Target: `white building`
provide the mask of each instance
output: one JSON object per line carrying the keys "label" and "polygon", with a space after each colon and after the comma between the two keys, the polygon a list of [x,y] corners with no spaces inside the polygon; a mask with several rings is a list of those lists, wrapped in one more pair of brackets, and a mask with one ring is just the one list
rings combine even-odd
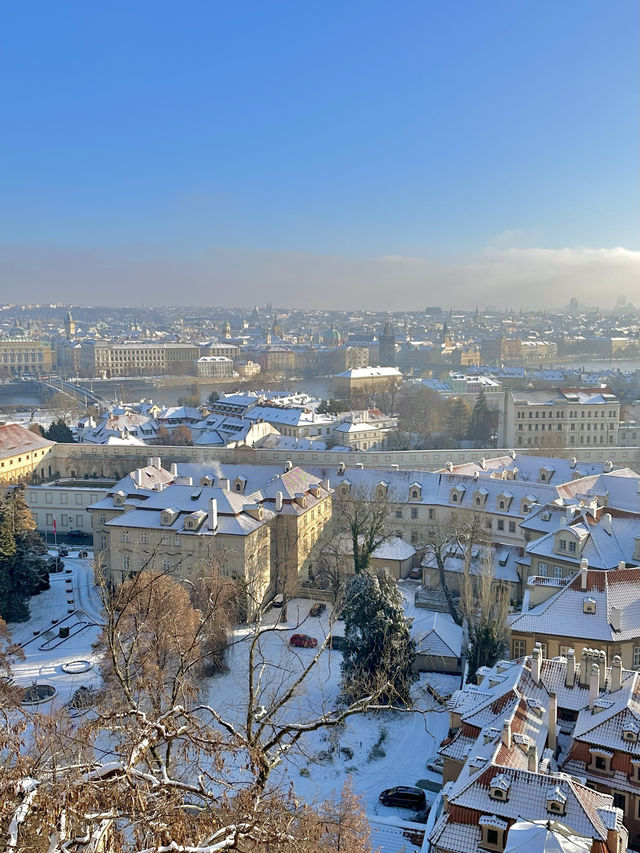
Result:
{"label": "white building", "polygon": [[215,379],[228,379],[233,378],[233,360],[224,356],[217,356],[204,356],[198,359],[197,364],[197,376],[204,377]]}

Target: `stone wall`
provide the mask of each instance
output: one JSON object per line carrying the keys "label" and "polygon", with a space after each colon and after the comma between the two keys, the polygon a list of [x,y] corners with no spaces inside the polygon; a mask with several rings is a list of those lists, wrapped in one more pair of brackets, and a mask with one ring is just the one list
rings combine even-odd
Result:
{"label": "stone wall", "polygon": [[[161,456],[163,467],[168,468],[171,463],[188,463],[227,462],[272,465],[284,465],[287,460],[301,467],[320,467],[335,468],[341,461],[346,467],[385,468],[396,466],[402,470],[438,470],[450,462],[455,465],[484,457],[490,458],[508,454],[508,449],[423,450],[405,451],[376,451],[348,453],[333,451],[255,449],[243,446],[238,448],[135,446],[108,446],[81,444],[57,444],[51,449],[39,471],[45,480],[62,477],[118,479],[136,468],[146,465],[150,456]],[[610,460],[617,466],[627,466],[640,471],[640,447],[594,447],[575,449],[565,448],[561,453],[547,450],[540,454],[568,457],[575,455],[581,461],[603,462]],[[527,454],[535,452],[527,448]]]}

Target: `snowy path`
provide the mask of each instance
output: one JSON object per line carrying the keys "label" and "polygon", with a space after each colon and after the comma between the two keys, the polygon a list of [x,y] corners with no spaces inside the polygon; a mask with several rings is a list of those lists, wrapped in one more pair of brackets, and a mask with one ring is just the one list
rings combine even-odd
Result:
{"label": "snowy path", "polygon": [[[50,704],[53,708],[67,702],[80,685],[96,685],[99,679],[96,666],[98,658],[92,647],[98,637],[99,629],[94,623],[100,620],[100,601],[93,584],[93,570],[91,566],[91,553],[87,559],[80,559],[73,553],[64,558],[65,568],[72,571],[50,574],[51,589],[31,598],[30,603],[31,617],[27,623],[9,625],[13,640],[22,646],[26,659],[13,665],[12,674],[15,682],[21,686],[28,687],[35,681],[51,684],[58,692]],[[93,668],[87,672],[72,674],[63,672],[62,665],[80,659],[89,661]],[[62,639],[57,636],[60,626],[70,627],[70,638]],[[39,710],[44,710],[49,705],[42,705]],[[70,598],[75,603],[69,604]]]}

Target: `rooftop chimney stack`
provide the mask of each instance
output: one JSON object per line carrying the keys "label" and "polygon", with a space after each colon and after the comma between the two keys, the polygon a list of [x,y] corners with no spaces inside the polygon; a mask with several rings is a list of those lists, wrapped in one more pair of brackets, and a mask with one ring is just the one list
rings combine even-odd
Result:
{"label": "rooftop chimney stack", "polygon": [[551,691],[549,695],[548,714],[548,746],[555,752],[557,745],[557,694]]}
{"label": "rooftop chimney stack", "polygon": [[598,660],[598,665],[600,669],[599,676],[599,689],[604,691],[606,687],[607,661],[606,653],[604,650],[600,650],[598,654],[599,662]]}
{"label": "rooftop chimney stack", "polygon": [[587,655],[588,649],[585,647],[583,647],[581,655],[580,665],[579,682],[580,686],[584,687],[588,685],[587,660],[588,660]]}
{"label": "rooftop chimney stack", "polygon": [[596,701],[599,695],[599,675],[600,667],[595,662],[591,665],[589,685],[589,708],[593,710]]}
{"label": "rooftop chimney stack", "polygon": [[585,591],[587,590],[588,576],[588,561],[586,558],[582,558],[581,561],[580,576],[581,574],[581,590]]}
{"label": "rooftop chimney stack", "polygon": [[622,680],[622,658],[618,655],[614,655],[611,671],[611,675],[610,688],[611,692],[617,691],[621,688]]}
{"label": "rooftop chimney stack", "polygon": [[610,607],[610,624],[613,631],[619,632],[621,629],[621,609],[618,607]]}
{"label": "rooftop chimney stack", "polygon": [[537,772],[538,764],[538,760],[537,749],[535,744],[530,744],[528,750],[527,755],[528,767],[528,771],[533,773]]}
{"label": "rooftop chimney stack", "polygon": [[276,512],[281,512],[283,505],[283,492],[277,490],[275,500],[275,508]]}
{"label": "rooftop chimney stack", "polygon": [[617,569],[620,571],[626,569],[626,562],[627,561],[621,560],[618,562]]}
{"label": "rooftop chimney stack", "polygon": [[171,463],[170,472],[173,477],[177,477],[178,475],[178,468],[177,463]]}
{"label": "rooftop chimney stack", "polygon": [[530,662],[532,679],[537,686],[540,682],[540,674],[541,668],[542,652],[540,644],[536,643],[534,647]]}
{"label": "rooftop chimney stack", "polygon": [[511,725],[509,720],[504,720],[503,724],[502,733],[502,743],[510,750],[512,744],[511,735]]}
{"label": "rooftop chimney stack", "polygon": [[217,529],[218,523],[217,500],[212,498],[210,501],[209,524],[210,530],[214,531]]}
{"label": "rooftop chimney stack", "polygon": [[611,536],[612,534],[612,517],[610,513],[604,513],[602,517],[603,526],[606,533]]}
{"label": "rooftop chimney stack", "polygon": [[568,688],[573,688],[575,679],[575,653],[573,648],[569,648],[566,655],[567,659],[567,663],[565,685]]}

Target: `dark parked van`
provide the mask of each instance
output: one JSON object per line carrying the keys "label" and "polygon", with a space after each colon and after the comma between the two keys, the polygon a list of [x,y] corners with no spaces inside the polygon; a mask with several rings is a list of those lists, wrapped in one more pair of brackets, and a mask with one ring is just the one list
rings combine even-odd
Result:
{"label": "dark parked van", "polygon": [[397,786],[380,792],[379,799],[382,804],[388,806],[396,806],[418,810],[426,808],[426,798],[424,790],[418,787],[408,786]]}

